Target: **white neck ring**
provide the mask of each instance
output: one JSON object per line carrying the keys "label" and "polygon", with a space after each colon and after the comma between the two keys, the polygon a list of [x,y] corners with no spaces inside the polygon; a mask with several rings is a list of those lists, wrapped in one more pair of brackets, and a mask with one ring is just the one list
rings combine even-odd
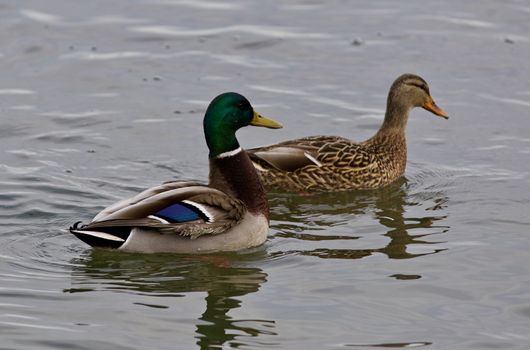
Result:
{"label": "white neck ring", "polygon": [[226,152],[222,153],[215,157],[216,158],[224,158],[233,156],[243,151],[241,147],[238,147],[238,148],[231,151]]}

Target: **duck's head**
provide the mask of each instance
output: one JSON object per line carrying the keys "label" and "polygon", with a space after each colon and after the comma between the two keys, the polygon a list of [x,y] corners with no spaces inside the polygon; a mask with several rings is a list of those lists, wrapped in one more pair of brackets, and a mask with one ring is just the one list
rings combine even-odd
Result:
{"label": "duck's head", "polygon": [[396,79],[390,88],[389,97],[389,108],[392,102],[410,109],[414,107],[422,107],[436,115],[446,119],[448,119],[448,114],[443,110],[437,106],[430,94],[429,87],[426,81],[417,75],[411,74],[404,74]]}
{"label": "duck's head", "polygon": [[283,127],[280,123],[262,116],[255,111],[248,100],[243,96],[237,93],[232,92],[228,92],[215,97],[209,105],[205,114],[203,125],[205,134],[206,141],[210,151],[209,157],[213,158],[227,152],[233,151],[239,148],[239,144],[235,136],[236,131],[241,128],[250,125],[277,129]]}

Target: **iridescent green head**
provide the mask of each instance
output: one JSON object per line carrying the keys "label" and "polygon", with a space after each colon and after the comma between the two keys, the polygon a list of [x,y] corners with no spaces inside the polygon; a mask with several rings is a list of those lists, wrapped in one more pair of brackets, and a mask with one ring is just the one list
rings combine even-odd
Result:
{"label": "iridescent green head", "polygon": [[209,156],[211,158],[216,157],[224,153],[238,149],[240,147],[235,135],[236,131],[241,128],[249,125],[260,126],[277,129],[282,127],[281,124],[273,120],[260,116],[253,108],[248,100],[242,95],[232,92],[228,92],[220,95],[213,99],[206,111],[203,124],[206,141],[210,151]]}

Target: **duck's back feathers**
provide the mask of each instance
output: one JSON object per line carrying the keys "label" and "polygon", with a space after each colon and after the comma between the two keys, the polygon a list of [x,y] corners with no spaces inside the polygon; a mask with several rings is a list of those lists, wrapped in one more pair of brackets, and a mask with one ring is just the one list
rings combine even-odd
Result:
{"label": "duck's back feathers", "polygon": [[349,189],[362,188],[368,184],[368,177],[378,173],[379,167],[376,155],[368,149],[366,144],[359,144],[345,138],[330,136],[314,136],[289,141],[270,146],[261,147],[247,150],[263,183],[270,188],[280,188],[297,191],[327,191],[335,189],[339,186],[343,189]]}
{"label": "duck's back feathers", "polygon": [[194,239],[203,235],[213,235],[225,232],[239,223],[247,211],[242,202],[220,191],[201,184],[180,181],[167,183],[147,190],[131,198],[120,202],[105,209],[97,215],[90,224],[82,226],[75,225],[69,230],[85,242],[95,246],[118,247],[125,243],[131,232],[132,228],[142,228],[165,234],[177,235]]}

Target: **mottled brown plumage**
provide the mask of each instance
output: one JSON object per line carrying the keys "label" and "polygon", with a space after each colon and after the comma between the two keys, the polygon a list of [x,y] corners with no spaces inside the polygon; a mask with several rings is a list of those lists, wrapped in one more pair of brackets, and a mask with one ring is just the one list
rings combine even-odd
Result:
{"label": "mottled brown plumage", "polygon": [[406,166],[407,152],[405,130],[410,110],[415,107],[422,107],[441,117],[447,118],[447,114],[436,105],[430,95],[428,85],[421,77],[409,73],[399,77],[391,86],[387,101],[387,108],[383,124],[377,133],[371,138],[363,142],[357,143],[345,138],[332,136],[315,136],[292,140],[269,146],[251,149],[248,152],[265,187],[269,189],[273,188],[299,192],[322,191],[328,192],[361,189],[373,189],[382,187],[393,182],[403,174]]}

